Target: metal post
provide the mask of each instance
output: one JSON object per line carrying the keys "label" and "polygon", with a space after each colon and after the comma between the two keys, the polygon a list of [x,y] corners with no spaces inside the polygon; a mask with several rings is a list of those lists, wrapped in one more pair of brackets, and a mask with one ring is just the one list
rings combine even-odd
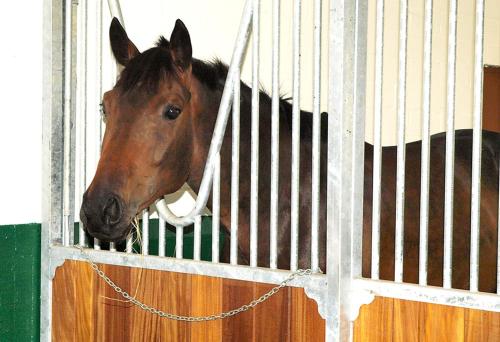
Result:
{"label": "metal post", "polygon": [[[329,84],[333,86],[329,89],[328,144],[328,152],[327,247],[327,269],[328,283],[327,288],[326,341],[352,341],[352,324],[347,317],[350,301],[351,281],[359,270],[360,260],[353,260],[353,254],[359,257],[359,246],[353,246],[353,232],[361,227],[354,227],[353,212],[362,208],[362,198],[359,191],[359,185],[354,179],[353,165],[363,165],[363,154],[359,153],[362,140],[359,135],[365,113],[356,108],[359,99],[354,98],[363,94],[365,72],[367,1],[332,0],[330,6],[330,55]],[[357,132],[358,136],[354,136],[352,132]]]}
{"label": "metal post", "polygon": [[271,134],[271,183],[270,206],[270,269],[277,269],[277,244],[278,210],[279,172],[279,104],[280,99],[279,88],[279,70],[280,18],[280,0],[273,0],[273,34],[272,57],[272,99]]}
{"label": "metal post", "polygon": [[238,225],[239,203],[239,188],[240,142],[240,70],[239,67],[235,75],[233,94],[232,125],[232,148],[231,191],[231,225],[230,248],[230,263],[234,265],[238,264]]}
{"label": "metal post", "polygon": [[299,214],[299,188],[300,166],[300,34],[301,12],[301,0],[295,0],[294,4],[293,25],[293,86],[292,95],[293,99],[292,106],[292,140],[291,181],[291,225],[290,260],[290,270],[294,271],[298,269],[298,247],[299,243],[298,238]]}
{"label": "metal post", "polygon": [[165,256],[166,254],[166,224],[164,220],[160,217],[159,218],[159,224],[158,243],[158,255],[161,256]]}
{"label": "metal post", "polygon": [[62,126],[63,118],[63,101],[64,63],[63,50],[64,7],[62,0],[44,0],[43,7],[43,87],[42,109],[43,113],[42,126],[42,173],[43,177],[42,190],[42,218],[41,241],[41,270],[40,334],[40,340],[46,342],[51,341],[52,315],[52,287],[50,250],[51,244],[62,243],[62,189],[63,179],[61,173],[63,163],[61,152],[63,148],[63,130]]}
{"label": "metal post", "polygon": [[374,85],[375,89],[374,104],[374,135],[373,158],[373,176],[372,233],[372,241],[371,276],[372,279],[379,279],[380,245],[380,239],[381,187],[381,173],[382,151],[382,106],[383,84],[383,61],[384,39],[384,0],[377,0],[376,17],[376,32],[375,55],[375,76]]}
{"label": "metal post", "polygon": [[484,25],[484,0],[476,0],[475,24],[475,52],[474,75],[473,134],[472,178],[471,201],[471,238],[470,261],[470,290],[474,292],[478,292],[479,256],[480,212],[481,158],[482,132],[482,98],[483,76],[483,47]]}
{"label": "metal post", "polygon": [[423,75],[422,98],[422,148],[421,171],[421,187],[420,210],[420,232],[419,255],[419,285],[427,285],[427,263],[428,241],[429,195],[430,156],[430,123],[431,79],[432,33],[432,14],[433,0],[426,0],[425,4],[424,29]]}
{"label": "metal post", "polygon": [[201,258],[201,219],[202,219],[200,215],[195,216],[194,229],[194,239],[193,258],[194,260],[199,261]]}
{"label": "metal post", "polygon": [[142,220],[141,241],[141,251],[143,255],[148,255],[149,253],[149,214],[148,209],[144,209],[142,215]]}
{"label": "metal post", "polygon": [[258,170],[259,162],[259,96],[260,94],[259,81],[259,12],[260,0],[253,0],[252,35],[252,100],[251,123],[251,183],[250,190],[251,194],[250,211],[250,266],[256,267],[258,256],[258,192],[259,174]]}
{"label": "metal post", "polygon": [[443,259],[443,287],[450,289],[452,284],[452,269],[453,215],[454,199],[453,195],[454,179],[455,141],[455,92],[456,70],[457,12],[457,0],[450,0],[449,5],[449,21],[447,74],[447,107],[446,142],[445,190],[444,236]]}
{"label": "metal post", "polygon": [[404,209],[405,187],[405,153],[406,149],[405,134],[406,106],[406,72],[407,24],[408,12],[407,10],[408,0],[400,0],[399,45],[399,60],[398,83],[398,109],[397,120],[398,124],[397,163],[396,207],[395,247],[395,275],[394,277],[396,282],[402,282],[403,278],[403,257],[404,253],[403,249],[404,243]]}
{"label": "metal post", "polygon": [[183,258],[183,226],[176,226],[176,237],[175,256],[176,258],[181,259]]}
{"label": "metal post", "polygon": [[312,161],[311,218],[311,269],[315,272],[319,272],[319,259],[318,255],[319,251],[318,247],[319,243],[318,239],[319,231],[320,185],[320,151],[321,143],[320,139],[321,135],[321,114],[320,110],[321,94],[321,0],[316,0],[314,4],[314,63],[313,70],[314,74],[313,87],[313,121],[312,144]]}
{"label": "metal post", "polygon": [[212,262],[219,263],[219,245],[220,223],[220,152],[215,159],[213,184],[212,205]]}

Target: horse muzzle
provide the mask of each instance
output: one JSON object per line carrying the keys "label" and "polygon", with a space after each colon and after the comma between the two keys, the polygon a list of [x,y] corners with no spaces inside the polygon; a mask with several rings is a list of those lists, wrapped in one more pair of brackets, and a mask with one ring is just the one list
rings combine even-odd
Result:
{"label": "horse muzzle", "polygon": [[104,241],[115,242],[125,239],[129,232],[131,227],[131,219],[126,213],[124,201],[118,196],[114,194],[110,194],[97,196],[89,196],[87,192],[83,195],[83,200],[80,212],[80,219],[85,229],[91,236]]}

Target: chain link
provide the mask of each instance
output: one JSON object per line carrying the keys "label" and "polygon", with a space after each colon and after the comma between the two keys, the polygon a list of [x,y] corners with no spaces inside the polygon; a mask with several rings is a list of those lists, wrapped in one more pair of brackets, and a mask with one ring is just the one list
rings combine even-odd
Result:
{"label": "chain link", "polygon": [[307,276],[313,273],[311,269],[300,269],[292,273],[278,285],[274,287],[269,291],[258,298],[253,300],[249,303],[238,308],[217,314],[206,316],[185,316],[167,313],[145,304],[138,300],[127,292],[123,290],[117,285],[101,270],[97,264],[92,261],[81,245],[75,245],[81,252],[85,260],[89,263],[91,267],[97,274],[101,278],[112,288],[125,299],[142,309],[163,318],[179,321],[195,322],[210,321],[227,318],[249,310],[262,303],[274,295],[287,285],[291,281],[298,277]]}

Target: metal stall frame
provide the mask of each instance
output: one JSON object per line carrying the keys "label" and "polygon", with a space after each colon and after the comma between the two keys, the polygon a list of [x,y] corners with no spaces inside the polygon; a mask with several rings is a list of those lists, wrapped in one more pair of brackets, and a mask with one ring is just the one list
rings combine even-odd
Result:
{"label": "metal stall frame", "polygon": [[[421,270],[420,285],[378,280],[378,241],[380,205],[379,189],[374,189],[374,230],[372,264],[372,279],[362,279],[361,273],[362,222],[363,182],[364,144],[364,133],[366,78],[367,0],[330,0],[329,64],[328,131],[327,274],[315,273],[308,277],[294,279],[289,285],[304,288],[307,295],[317,301],[320,314],[326,319],[326,341],[352,340],[353,324],[361,305],[371,302],[375,295],[380,296],[500,312],[500,295],[479,293],[474,286],[470,291],[450,289],[445,280],[445,288],[426,286],[426,270]],[[43,34],[43,205],[41,263],[41,341],[51,340],[52,281],[56,268],[66,260],[87,260],[78,248],[70,246],[72,239],[74,172],[75,137],[73,101],[75,82],[75,8],[78,4],[72,0],[45,0]],[[199,244],[200,214],[204,207],[211,188],[217,191],[218,155],[232,103],[233,107],[233,122],[238,122],[239,85],[241,59],[252,28],[258,20],[253,14],[259,7],[259,0],[247,0],[223,95],[199,197],[191,214],[180,218],[173,215],[162,201],[156,203],[161,218],[177,226],[177,237],[181,236],[183,226],[195,221],[195,247]],[[179,250],[176,258],[147,255],[147,245],[142,255],[118,252],[86,249],[86,256],[99,263],[203,275],[250,281],[278,284],[291,275],[292,271],[276,270],[276,250],[271,249],[270,268],[238,266],[236,253],[237,239],[231,238],[231,264],[218,264],[218,254],[213,254],[213,262],[200,261],[199,248],[195,248],[194,260],[181,260]],[[383,22],[384,0],[377,0],[377,23],[375,99],[376,128],[381,126],[381,102],[383,43]],[[380,183],[380,162],[375,152],[374,187]],[[404,77],[406,53],[400,54],[400,78]],[[380,132],[375,128],[375,151],[380,151]],[[273,58],[277,72],[279,52],[273,51]],[[480,76],[476,76],[475,91],[480,94]],[[406,14],[401,12],[400,17],[405,32]],[[237,216],[231,223],[232,232],[237,230]],[[237,146],[233,146],[233,160],[238,160]],[[234,191],[231,202],[237,204],[238,192]],[[448,114],[449,128],[453,128],[453,116]],[[455,39],[454,35],[449,48],[454,53]],[[273,28],[273,38],[279,41],[278,31]],[[456,17],[450,17],[450,27],[454,28]],[[276,78],[273,82],[273,98],[278,82]],[[273,9],[279,9],[279,0],[274,0]],[[425,46],[430,46],[430,35],[428,31]],[[449,80],[448,88],[454,88],[454,80]],[[238,175],[233,173],[232,182],[237,183]],[[275,229],[271,229],[271,238],[275,242]],[[432,29],[429,19],[426,23],[426,30]],[[482,46],[482,40],[476,48],[476,54]],[[421,238],[425,245],[427,237],[425,233]],[[480,146],[479,140],[475,145],[475,152]],[[482,6],[476,15],[481,18]],[[404,144],[404,136],[400,135],[400,142]],[[401,281],[399,269],[396,281]],[[116,7],[110,6],[110,11],[117,11]],[[480,103],[475,103],[475,109],[480,108]],[[400,109],[403,120],[405,109]],[[482,35],[482,27],[476,33]],[[312,265],[317,268],[317,259]]]}

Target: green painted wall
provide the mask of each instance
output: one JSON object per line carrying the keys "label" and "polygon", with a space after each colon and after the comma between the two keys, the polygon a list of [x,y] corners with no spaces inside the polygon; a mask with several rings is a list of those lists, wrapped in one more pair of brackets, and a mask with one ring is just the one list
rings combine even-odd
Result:
{"label": "green painted wall", "polygon": [[[40,269],[40,240],[41,224],[24,224],[22,225],[12,225],[0,226],[0,259],[1,263],[0,274],[0,342],[11,341],[39,341]],[[211,260],[211,217],[204,217],[202,222],[201,255],[202,260]],[[158,220],[150,220],[150,255],[158,255]],[[184,234],[184,248],[183,252],[184,258],[193,258],[193,232]],[[166,236],[167,242],[167,256],[175,256],[175,233],[167,230]],[[223,248],[224,234],[220,233],[220,247]],[[75,223],[75,236],[78,241],[78,225]],[[139,250],[138,246],[134,247]]]}
{"label": "green painted wall", "polygon": [[0,259],[1,263],[0,276],[0,341],[39,341],[40,265],[40,224],[24,224],[20,225],[0,226]]}

